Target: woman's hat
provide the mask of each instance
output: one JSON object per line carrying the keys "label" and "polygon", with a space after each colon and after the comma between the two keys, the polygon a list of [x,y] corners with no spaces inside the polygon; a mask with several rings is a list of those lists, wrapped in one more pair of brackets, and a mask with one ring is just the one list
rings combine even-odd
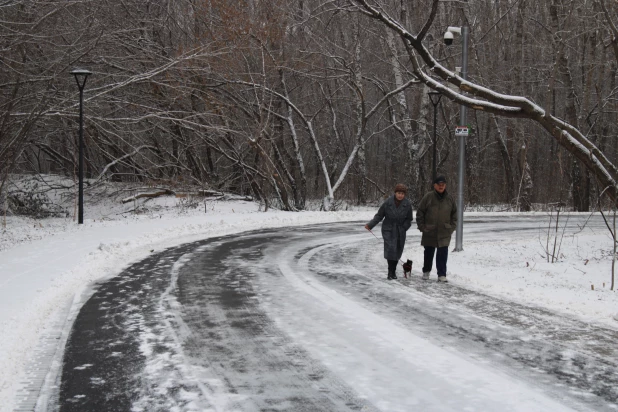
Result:
{"label": "woman's hat", "polygon": [[400,192],[407,193],[407,187],[403,184],[397,184],[395,187],[394,192]]}

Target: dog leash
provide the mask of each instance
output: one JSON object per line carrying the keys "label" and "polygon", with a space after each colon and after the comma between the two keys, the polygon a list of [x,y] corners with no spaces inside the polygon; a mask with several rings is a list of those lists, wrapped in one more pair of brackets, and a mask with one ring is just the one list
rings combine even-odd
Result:
{"label": "dog leash", "polygon": [[[380,240],[380,238],[379,238],[373,233],[371,229],[366,229],[378,240]],[[400,259],[399,258],[399,262],[403,265],[406,264]]]}

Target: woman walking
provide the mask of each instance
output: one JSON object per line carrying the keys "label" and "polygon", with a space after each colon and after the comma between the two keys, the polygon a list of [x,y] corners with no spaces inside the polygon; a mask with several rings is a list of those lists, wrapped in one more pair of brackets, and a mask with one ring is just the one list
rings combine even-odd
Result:
{"label": "woman walking", "polygon": [[404,248],[406,237],[406,232],[411,226],[413,220],[411,203],[406,197],[407,189],[405,185],[401,184],[396,184],[394,191],[394,195],[390,196],[381,206],[372,220],[365,225],[365,229],[370,230],[383,220],[381,231],[384,242],[384,257],[388,262],[388,271],[387,280],[397,279],[396,273],[397,263],[401,257]]}

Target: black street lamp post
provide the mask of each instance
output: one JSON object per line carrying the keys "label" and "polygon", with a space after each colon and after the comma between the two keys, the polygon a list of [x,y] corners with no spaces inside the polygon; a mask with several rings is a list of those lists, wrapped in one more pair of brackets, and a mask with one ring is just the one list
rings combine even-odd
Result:
{"label": "black street lamp post", "polygon": [[437,153],[437,139],[436,135],[437,123],[437,107],[439,104],[442,96],[440,92],[433,91],[431,92],[427,92],[434,107],[433,132],[433,163],[432,167],[433,171],[433,180],[435,180],[437,176],[437,165],[436,161]]}
{"label": "black street lamp post", "polygon": [[70,72],[75,78],[79,89],[80,95],[79,118],[79,184],[78,207],[78,224],[83,224],[83,157],[84,153],[83,130],[83,92],[86,82],[88,76],[92,74],[90,71],[83,69],[75,69]]}

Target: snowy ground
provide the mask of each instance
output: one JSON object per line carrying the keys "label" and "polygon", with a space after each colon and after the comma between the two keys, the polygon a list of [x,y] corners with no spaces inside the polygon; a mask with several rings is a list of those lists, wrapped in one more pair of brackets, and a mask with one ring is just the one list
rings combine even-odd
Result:
{"label": "snowy ground", "polygon": [[[548,213],[527,214],[530,218],[530,223],[513,225],[507,222],[496,223],[494,227],[479,234],[473,225],[464,230],[464,253],[449,253],[448,273],[450,281],[462,286],[528,305],[535,305],[574,316],[583,320],[613,328],[618,328],[618,292],[610,290],[611,283],[612,239],[599,214],[592,217],[588,214],[571,213],[564,236],[560,235],[565,217],[561,216],[557,238],[559,257],[557,262],[549,263],[546,254]],[[415,262],[422,263],[422,250],[416,245],[408,244],[405,253],[414,257]],[[501,216],[527,216],[523,214],[474,214],[466,214],[465,218],[497,218]],[[554,234],[551,234],[549,244],[550,254],[553,249]],[[618,287],[618,273],[615,281]],[[375,255],[375,260],[379,260],[380,256]]]}
{"label": "snowy ground", "polygon": [[[367,221],[374,211],[321,213],[317,212],[289,213],[272,211],[267,213],[259,212],[256,203],[235,201],[207,203],[207,214],[203,208],[194,209],[162,208],[156,212],[139,215],[90,212],[84,225],[78,226],[70,219],[53,219],[35,220],[8,217],[6,229],[0,231],[0,369],[0,411],[13,411],[20,382],[26,378],[30,358],[37,347],[68,314],[74,301],[78,306],[81,294],[92,282],[115,275],[130,264],[164,248],[203,238],[263,228],[358,220]],[[559,263],[548,263],[543,250],[547,235],[546,228],[535,220],[530,222],[538,234],[530,237],[530,230],[519,232],[515,226],[508,236],[492,230],[485,236],[472,236],[468,242],[464,228],[464,252],[449,254],[449,278],[453,283],[511,300],[544,307],[611,328],[618,328],[618,294],[608,289],[611,278],[611,240],[606,229],[599,225],[589,225],[578,233],[569,232],[562,239]],[[413,235],[403,256],[415,260],[415,272],[420,269],[422,251],[418,244],[418,236]],[[377,245],[370,257],[376,266],[383,265],[381,246]],[[584,222],[585,215],[572,215],[573,219]],[[508,214],[473,214],[488,217]],[[379,242],[368,235],[368,242]],[[366,233],[359,225],[359,234]]]}

